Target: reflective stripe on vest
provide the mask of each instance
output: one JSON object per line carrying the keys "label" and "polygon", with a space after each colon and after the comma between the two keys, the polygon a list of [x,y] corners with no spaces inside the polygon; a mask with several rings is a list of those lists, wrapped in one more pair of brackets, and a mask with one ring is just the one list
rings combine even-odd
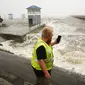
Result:
{"label": "reflective stripe on vest", "polygon": [[43,45],[44,46],[46,50],[46,54],[47,58],[45,59],[44,59],[46,66],[47,70],[48,70],[52,69],[53,63],[53,51],[52,46],[50,46],[41,39],[39,39],[35,44],[32,54],[32,57],[31,62],[32,66],[38,70],[41,70],[41,68],[38,62],[37,57],[36,50],[39,46]]}

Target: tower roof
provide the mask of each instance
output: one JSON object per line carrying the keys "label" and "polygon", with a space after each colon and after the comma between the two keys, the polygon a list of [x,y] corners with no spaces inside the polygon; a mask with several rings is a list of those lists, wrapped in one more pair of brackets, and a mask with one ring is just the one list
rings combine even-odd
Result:
{"label": "tower roof", "polygon": [[28,9],[41,9],[41,8],[35,5],[33,5],[27,8]]}

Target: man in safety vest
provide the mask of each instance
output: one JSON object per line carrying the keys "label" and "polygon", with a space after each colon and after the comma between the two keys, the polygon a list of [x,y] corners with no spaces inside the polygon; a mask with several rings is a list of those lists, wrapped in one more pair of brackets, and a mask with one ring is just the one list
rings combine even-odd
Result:
{"label": "man in safety vest", "polygon": [[37,41],[34,46],[34,48],[32,54],[31,64],[34,71],[36,75],[37,79],[36,84],[34,85],[50,85],[50,82],[51,72],[53,65],[53,56],[54,58],[53,54],[53,50],[52,46],[59,43],[60,41],[61,36],[58,37],[60,38],[58,38],[53,42],[51,42],[53,33],[53,31],[52,27],[47,26],[43,28],[42,33],[42,37],[39,39]]}

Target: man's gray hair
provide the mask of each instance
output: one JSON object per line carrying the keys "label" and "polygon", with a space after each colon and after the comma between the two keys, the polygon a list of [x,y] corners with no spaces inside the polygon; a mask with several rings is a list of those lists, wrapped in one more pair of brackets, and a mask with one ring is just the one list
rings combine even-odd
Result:
{"label": "man's gray hair", "polygon": [[52,35],[53,29],[53,28],[49,26],[45,26],[42,30],[42,37],[47,38],[48,38],[51,33]]}

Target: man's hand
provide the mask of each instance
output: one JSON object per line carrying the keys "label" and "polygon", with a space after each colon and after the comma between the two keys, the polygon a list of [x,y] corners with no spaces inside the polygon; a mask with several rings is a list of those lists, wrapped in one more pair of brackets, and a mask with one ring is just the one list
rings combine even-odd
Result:
{"label": "man's hand", "polygon": [[51,77],[49,73],[45,73],[45,77],[48,79]]}
{"label": "man's hand", "polygon": [[51,46],[56,45],[54,44],[59,44],[61,39],[61,36],[59,34],[58,37],[54,42],[51,42]]}

